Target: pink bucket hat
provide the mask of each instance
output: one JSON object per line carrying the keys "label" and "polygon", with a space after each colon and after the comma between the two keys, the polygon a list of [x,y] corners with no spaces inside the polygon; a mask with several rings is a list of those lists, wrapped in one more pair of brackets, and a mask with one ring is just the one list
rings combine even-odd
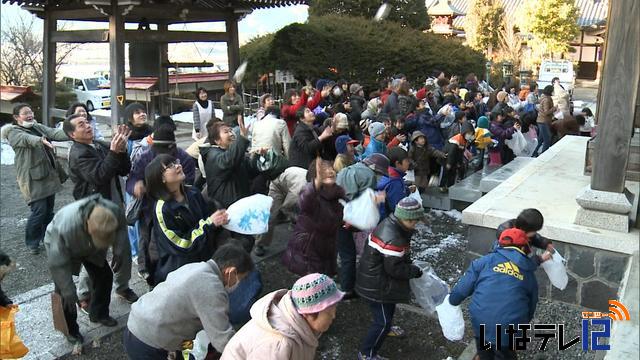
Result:
{"label": "pink bucket hat", "polygon": [[317,273],[313,273],[305,276],[297,280],[293,286],[291,292],[291,297],[296,307],[299,314],[309,314],[321,312],[342,300],[344,293],[338,289],[334,281],[326,275]]}

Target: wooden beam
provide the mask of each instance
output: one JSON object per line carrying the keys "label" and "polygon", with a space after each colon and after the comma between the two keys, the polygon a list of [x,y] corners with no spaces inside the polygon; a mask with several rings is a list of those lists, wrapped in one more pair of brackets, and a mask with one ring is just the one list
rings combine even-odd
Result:
{"label": "wooden beam", "polygon": [[234,15],[226,20],[226,29],[228,36],[227,46],[229,75],[233,77],[233,75],[240,64],[239,45],[238,28],[238,24],[237,19]]}
{"label": "wooden beam", "polygon": [[[160,95],[157,97],[159,110],[161,115],[169,115],[169,108],[168,95],[169,89],[168,68],[164,67],[163,64],[168,62],[168,47],[167,43],[159,43],[159,62],[158,75],[159,73],[158,82],[158,88]],[[158,31],[165,32],[167,31],[168,25],[166,21],[160,21],[158,24]]]}
{"label": "wooden beam", "polygon": [[[124,30],[124,40],[126,43],[137,42],[162,42],[167,43],[190,42],[226,42],[228,38],[227,34],[223,32],[184,31],[151,30]],[[105,30],[73,30],[71,31],[53,31],[51,41],[55,42],[76,43],[97,43],[109,41],[109,31]]]}
{"label": "wooden beam", "polygon": [[605,43],[605,51],[604,62],[600,85],[597,115],[599,119],[598,135],[596,139],[591,180],[591,189],[603,191],[622,193],[625,187],[625,174],[629,155],[630,143],[633,127],[635,109],[638,97],[640,78],[640,24],[637,20],[640,16],[640,3],[635,1],[611,0],[609,4],[607,37]]}
{"label": "wooden beam", "polygon": [[50,14],[45,14],[43,26],[43,38],[44,42],[43,51],[43,69],[42,104],[42,117],[41,121],[49,126],[53,126],[51,113],[51,109],[55,107],[55,101],[56,91],[55,87],[56,71],[56,44],[48,40],[51,38],[52,32],[56,30],[57,25],[57,21],[51,18]]}
{"label": "wooden beam", "polygon": [[53,31],[50,41],[54,42],[73,43],[90,43],[109,42],[109,30],[69,30],[67,31]]}
{"label": "wooden beam", "polygon": [[[125,22],[137,22],[143,17],[152,23],[162,21],[166,21],[168,24],[175,23],[208,22],[215,21],[225,21],[229,13],[225,11],[204,8],[200,7],[168,5],[157,4],[153,6],[135,6],[125,17]],[[107,21],[109,16],[104,14],[92,7],[87,6],[79,8],[75,7],[59,7],[54,10],[46,10],[52,13],[52,17],[57,20],[101,21]],[[43,12],[39,12],[35,15],[42,16]]]}
{"label": "wooden beam", "polygon": [[111,0],[111,14],[109,17],[109,34],[110,56],[110,74],[111,104],[111,121],[112,129],[116,129],[117,125],[125,123],[124,114],[124,105],[126,100],[125,87],[125,70],[124,63],[125,59],[124,44],[124,19],[118,6],[118,0]]}

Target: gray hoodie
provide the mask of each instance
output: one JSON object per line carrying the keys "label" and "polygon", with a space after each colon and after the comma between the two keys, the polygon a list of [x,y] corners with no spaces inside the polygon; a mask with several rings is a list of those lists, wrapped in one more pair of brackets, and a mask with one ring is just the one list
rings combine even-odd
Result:
{"label": "gray hoodie", "polygon": [[211,344],[217,351],[222,352],[234,333],[228,318],[229,299],[222,280],[221,272],[213,259],[205,262],[187,264],[170,273],[165,281],[143,296],[132,305],[127,325],[130,332],[141,341],[152,347],[169,351],[181,350],[183,341],[195,339],[198,332],[204,329]]}

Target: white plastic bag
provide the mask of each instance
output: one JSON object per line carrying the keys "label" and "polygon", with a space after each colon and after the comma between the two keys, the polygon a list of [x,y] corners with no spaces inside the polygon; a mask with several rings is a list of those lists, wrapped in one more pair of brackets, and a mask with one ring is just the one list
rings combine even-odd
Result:
{"label": "white plastic bag", "polygon": [[377,225],[380,219],[379,210],[375,200],[375,192],[371,189],[366,189],[360,196],[347,203],[342,200],[340,201],[344,207],[343,212],[343,220],[360,230],[365,231],[374,229]]}
{"label": "white plastic bag", "polygon": [[449,288],[447,284],[437,276],[431,267],[425,262],[419,262],[417,261],[413,263],[421,268],[423,272],[422,276],[419,278],[410,279],[410,286],[416,300],[423,309],[430,314],[434,313],[437,305],[441,304],[449,293]]}
{"label": "white plastic bag", "polygon": [[415,183],[415,174],[414,170],[407,170],[403,179],[407,182]]}
{"label": "white plastic bag", "polygon": [[521,131],[518,130],[512,134],[512,139],[505,140],[505,144],[511,149],[516,156],[520,156],[524,151],[527,146],[527,142],[523,135]]}
{"label": "white plastic bag", "polygon": [[566,262],[564,258],[560,255],[557,249],[553,254],[551,259],[546,261],[541,264],[542,267],[546,273],[552,285],[561,290],[565,289],[568,283],[568,277],[565,266]]}
{"label": "white plastic bag", "polygon": [[419,191],[417,189],[407,197],[412,198],[416,200],[422,205],[423,199],[422,201],[422,197]]}
{"label": "white plastic bag", "polygon": [[438,318],[444,335],[449,341],[458,341],[463,338],[465,325],[462,311],[460,306],[454,306],[449,303],[449,296],[448,294],[440,305],[436,306],[436,310],[438,314]]}
{"label": "white plastic bag", "polygon": [[268,230],[268,224],[270,216],[270,211],[273,200],[271,197],[260,194],[256,194],[239,200],[228,207],[227,212],[229,219],[229,223],[223,226],[227,230],[242,234],[251,235],[265,234]]}

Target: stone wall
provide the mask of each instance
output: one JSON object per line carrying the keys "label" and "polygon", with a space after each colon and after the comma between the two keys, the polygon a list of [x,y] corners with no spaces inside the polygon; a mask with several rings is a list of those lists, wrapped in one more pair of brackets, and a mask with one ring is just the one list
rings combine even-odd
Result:
{"label": "stone wall", "polygon": [[[535,272],[539,286],[539,296],[549,299],[579,305],[583,307],[599,311],[608,311],[608,300],[618,298],[621,283],[630,261],[630,256],[604,250],[566,243],[553,239],[554,246],[567,261],[567,269],[569,280],[567,287],[561,291],[551,285],[545,272],[541,268]],[[468,230],[468,247],[466,255],[466,264],[489,252],[496,239],[496,230],[472,225]]]}

